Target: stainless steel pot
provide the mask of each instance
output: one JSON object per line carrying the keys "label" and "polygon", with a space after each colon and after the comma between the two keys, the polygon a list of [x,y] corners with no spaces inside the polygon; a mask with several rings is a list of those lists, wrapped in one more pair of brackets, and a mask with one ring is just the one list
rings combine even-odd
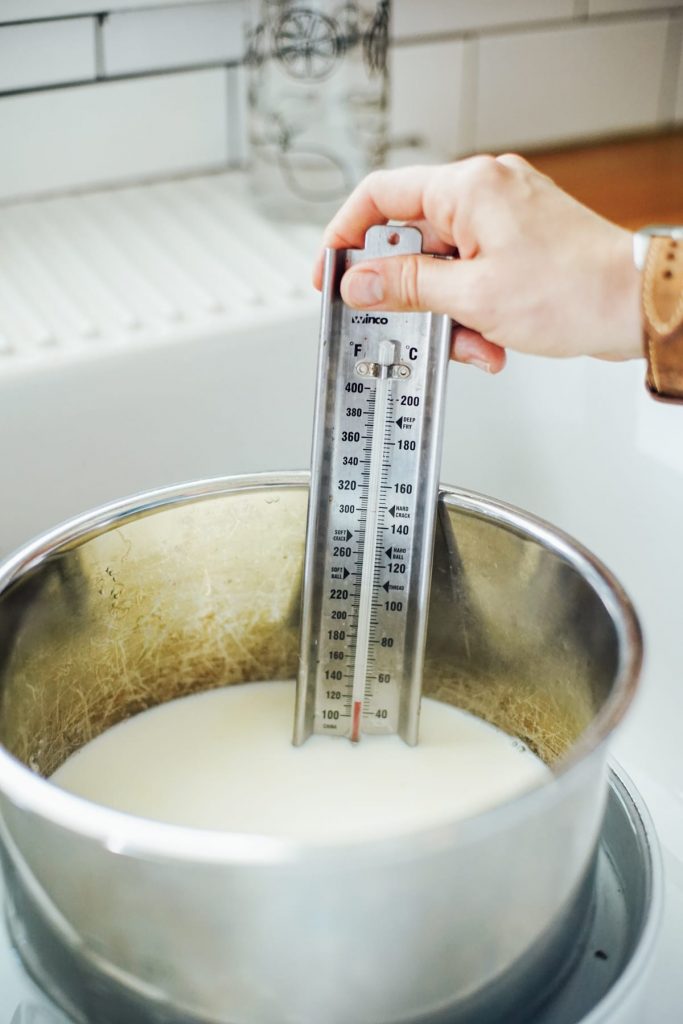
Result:
{"label": "stainless steel pot", "polygon": [[70,753],[115,722],[152,705],[190,692],[242,681],[293,677],[296,672],[298,617],[307,492],[304,473],[211,481],[149,494],[84,515],[27,546],[0,567],[0,820],[11,927],[26,965],[77,1020],[98,1022],[211,1022],[223,1024],[380,1024],[424,1020],[475,1021],[523,1019],[570,964],[588,908],[593,857],[606,799],[605,742],[631,701],[642,656],[635,614],[617,582],[590,554],[550,526],[489,499],[456,490],[443,494],[433,576],[425,692],[470,710],[517,735],[556,768],[554,781],[477,817],[390,840],[314,846],[249,835],[204,832],[145,821],[97,806],[57,788],[45,779]]}

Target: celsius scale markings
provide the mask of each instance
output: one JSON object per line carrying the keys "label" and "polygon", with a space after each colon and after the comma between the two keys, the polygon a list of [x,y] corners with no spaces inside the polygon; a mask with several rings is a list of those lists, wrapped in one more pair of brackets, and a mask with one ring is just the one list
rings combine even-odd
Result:
{"label": "celsius scale markings", "polygon": [[450,345],[451,319],[428,313],[359,313],[343,305],[338,287],[345,268],[365,259],[421,252],[421,235],[417,229],[382,226],[368,230],[364,250],[326,251],[320,348],[305,559],[300,660],[294,740],[299,745],[312,733],[342,736],[358,741],[362,733],[399,733],[410,745],[417,742],[422,670],[438,491],[444,401]]}

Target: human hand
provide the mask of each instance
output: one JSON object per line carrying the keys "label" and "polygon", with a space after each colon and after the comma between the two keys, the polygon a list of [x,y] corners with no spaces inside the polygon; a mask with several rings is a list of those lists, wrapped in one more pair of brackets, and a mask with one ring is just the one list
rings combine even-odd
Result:
{"label": "human hand", "polygon": [[[506,348],[546,356],[586,355],[617,360],[642,356],[639,303],[640,276],[633,264],[631,234],[604,219],[569,196],[518,155],[497,157],[479,156],[440,166],[422,166],[373,172],[353,192],[325,230],[323,243],[332,248],[363,247],[366,228],[392,220],[412,223],[422,231],[426,251],[443,255],[459,254],[458,260],[439,260],[427,255],[407,255],[365,261],[348,270],[341,281],[341,296],[350,307],[368,310],[445,312],[455,320],[451,357],[495,373],[504,368]],[[315,267],[314,283],[321,288],[322,256]]]}

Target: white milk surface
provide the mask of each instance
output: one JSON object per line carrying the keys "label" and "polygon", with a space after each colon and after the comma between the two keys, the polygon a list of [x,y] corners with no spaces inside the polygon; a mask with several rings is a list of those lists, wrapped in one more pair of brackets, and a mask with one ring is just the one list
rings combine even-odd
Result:
{"label": "white milk surface", "polygon": [[356,745],[345,739],[314,736],[297,749],[291,743],[294,708],[294,682],[241,684],[179,699],[139,714],[113,727],[70,757],[51,778],[57,785],[95,802],[145,818],[205,829],[253,833],[309,841],[352,840],[400,834],[424,826],[477,814],[551,778],[550,770],[519,741],[464,712],[431,699],[422,699],[419,746],[411,748],[396,736],[364,736]]}

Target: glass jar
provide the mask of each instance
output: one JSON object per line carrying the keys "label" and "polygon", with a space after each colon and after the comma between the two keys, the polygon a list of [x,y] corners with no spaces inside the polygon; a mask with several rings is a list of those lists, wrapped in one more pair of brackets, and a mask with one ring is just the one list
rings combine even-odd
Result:
{"label": "glass jar", "polygon": [[251,155],[250,179],[260,207],[270,216],[278,219],[323,220],[329,217],[364,175],[383,162],[387,143],[388,96],[387,82],[390,0],[356,0],[344,3],[337,0],[310,0],[304,4],[291,0],[260,0],[256,27],[250,29],[247,49],[249,138]]}

